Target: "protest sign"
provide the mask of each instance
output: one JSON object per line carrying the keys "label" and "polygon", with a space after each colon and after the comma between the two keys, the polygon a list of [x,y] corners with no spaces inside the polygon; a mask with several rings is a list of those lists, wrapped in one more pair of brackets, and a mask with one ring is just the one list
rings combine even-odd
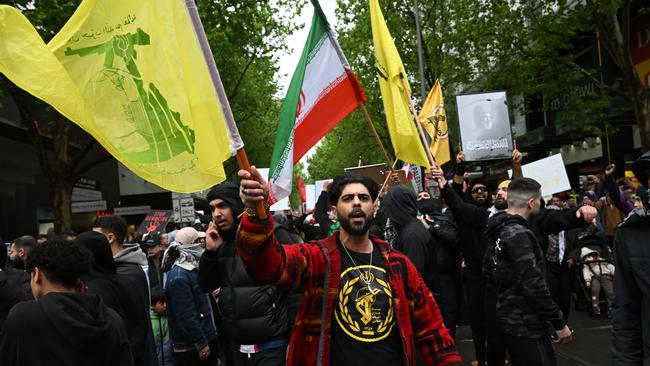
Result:
{"label": "protest sign", "polygon": [[151,210],[146,216],[138,228],[138,232],[143,233],[148,233],[158,235],[165,231],[165,229],[173,214],[173,210]]}
{"label": "protest sign", "polygon": [[[542,196],[544,197],[548,197],[556,193],[572,189],[569,181],[564,162],[560,153],[552,156],[542,159],[536,161],[522,166],[522,172],[525,177],[534,179],[541,184]],[[512,170],[509,170],[509,174],[512,175]]]}
{"label": "protest sign", "polygon": [[506,92],[492,92],[489,93],[458,95],[456,97],[462,145],[467,161],[474,161],[504,159],[510,159],[512,154],[513,146]]}

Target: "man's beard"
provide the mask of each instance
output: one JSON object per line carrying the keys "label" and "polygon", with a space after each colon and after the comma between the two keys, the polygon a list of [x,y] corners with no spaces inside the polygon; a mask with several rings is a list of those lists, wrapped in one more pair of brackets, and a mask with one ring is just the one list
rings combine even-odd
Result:
{"label": "man's beard", "polygon": [[508,208],[508,205],[507,200],[503,199],[497,198],[494,203],[494,207],[499,210],[504,210]]}
{"label": "man's beard", "polygon": [[367,233],[372,223],[372,218],[364,213],[364,220],[363,224],[359,225],[355,224],[352,224],[351,219],[353,215],[358,215],[360,212],[363,213],[363,211],[359,209],[355,209],[347,217],[343,217],[339,218],[339,222],[342,228],[347,232],[352,235],[363,235]]}

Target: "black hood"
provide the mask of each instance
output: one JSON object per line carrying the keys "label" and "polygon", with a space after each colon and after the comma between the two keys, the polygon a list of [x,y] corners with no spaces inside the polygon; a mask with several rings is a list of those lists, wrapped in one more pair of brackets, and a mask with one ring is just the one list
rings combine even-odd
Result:
{"label": "black hood", "polygon": [[648,172],[650,168],[650,150],[642,155],[632,164],[631,169],[635,176],[644,187],[649,188],[648,185]]}
{"label": "black hood", "polygon": [[[94,347],[99,343],[101,343],[111,330],[111,324],[109,319],[107,319],[106,308],[98,295],[91,294],[50,292],[39,299],[38,303],[42,310],[53,326],[58,332],[61,339],[75,340],[68,343],[70,347],[75,349],[84,350]],[[84,337],[70,337],[70,335],[77,335],[82,333]]]}
{"label": "black hood", "polygon": [[93,259],[92,270],[102,273],[116,273],[116,267],[110,245],[108,241],[104,235],[100,233],[92,231],[88,231],[80,234],[75,238],[74,243],[87,249],[92,253]]}
{"label": "black hood", "polygon": [[486,233],[487,237],[492,237],[498,233],[504,226],[513,223],[515,223],[523,225],[528,226],[528,221],[521,216],[508,214],[507,212],[501,212],[496,214],[489,219],[487,223]]}
{"label": "black hood", "polygon": [[421,213],[425,214],[442,213],[442,200],[435,198],[430,198],[428,199],[424,199],[417,201],[417,208]]}
{"label": "black hood", "polygon": [[390,189],[383,201],[382,206],[385,210],[386,214],[392,223],[398,228],[404,227],[408,222],[417,218],[417,210],[418,212],[416,197],[414,193],[404,186],[397,186]]}

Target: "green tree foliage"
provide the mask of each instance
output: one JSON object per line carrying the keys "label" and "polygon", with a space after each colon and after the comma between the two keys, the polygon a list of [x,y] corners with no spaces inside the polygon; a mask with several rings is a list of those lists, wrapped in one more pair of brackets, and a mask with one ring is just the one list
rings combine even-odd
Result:
{"label": "green tree foliage", "polygon": [[[643,87],[631,64],[627,50],[630,13],[642,12],[641,1],[621,0],[591,0],[584,3],[564,0],[540,1],[496,0],[483,1],[465,0],[419,1],[426,87],[430,88],[436,79],[440,78],[445,96],[452,139],[457,147],[458,131],[454,95],[472,92],[507,90],[513,111],[529,113],[544,112],[565,130],[574,130],[575,136],[601,135],[611,116],[623,110],[632,108],[641,131],[644,150],[650,149],[650,90]],[[369,111],[375,120],[385,145],[389,146],[374,63],[371,28],[367,1],[337,0],[338,29],[339,41],[367,94]],[[309,174],[317,178],[330,176],[353,163],[360,156],[368,157],[367,162],[382,162],[381,155],[377,154],[371,137],[362,137],[365,128],[360,115],[353,114],[327,137],[310,161]],[[382,11],[408,74],[415,98],[422,100],[420,93],[413,0],[380,0]],[[609,61],[614,63],[615,73],[603,76],[600,65]]]}

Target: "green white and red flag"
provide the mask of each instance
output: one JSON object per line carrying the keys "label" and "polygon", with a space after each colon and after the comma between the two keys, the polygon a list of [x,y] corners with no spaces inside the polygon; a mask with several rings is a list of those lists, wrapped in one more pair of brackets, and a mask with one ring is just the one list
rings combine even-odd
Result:
{"label": "green white and red flag", "polygon": [[307,151],[351,112],[366,102],[365,94],[350,67],[321,9],[317,0],[312,0],[315,9],[310,31],[300,60],[293,75],[286,97],[282,105],[278,127],[270,165],[269,182],[272,202],[288,197],[292,189],[293,167]]}

